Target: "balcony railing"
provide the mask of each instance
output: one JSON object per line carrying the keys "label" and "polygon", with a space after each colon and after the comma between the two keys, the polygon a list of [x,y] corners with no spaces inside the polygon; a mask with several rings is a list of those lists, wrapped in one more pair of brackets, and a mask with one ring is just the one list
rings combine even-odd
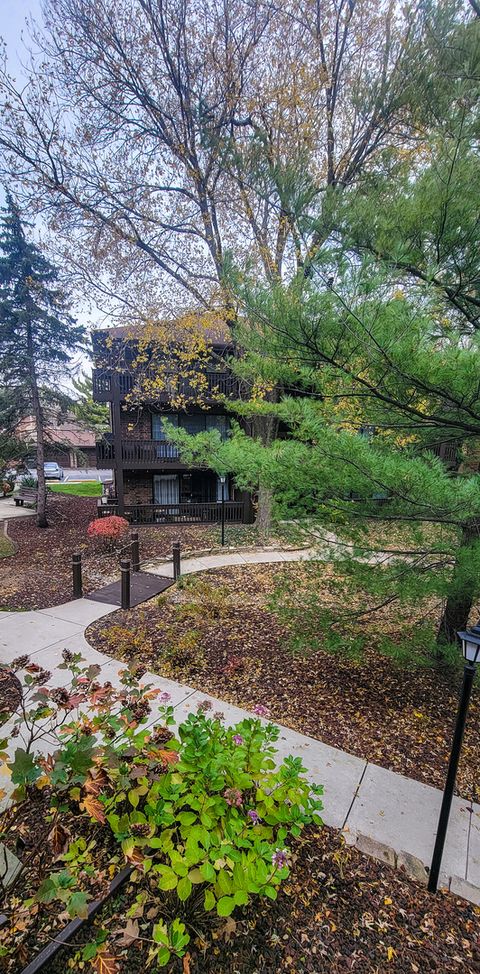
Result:
{"label": "balcony railing", "polygon": [[[131,524],[173,524],[196,523],[220,523],[222,515],[222,502],[190,502],[188,503],[162,504],[124,504],[124,515]],[[241,501],[226,501],[224,506],[225,522],[230,523],[241,523],[245,521],[247,513],[245,504]],[[119,512],[118,505],[114,500],[97,508],[99,517],[105,517]]]}
{"label": "balcony railing", "polygon": [[[155,381],[155,374],[146,372],[140,375],[126,372],[114,372],[95,368],[93,372],[93,399],[98,402],[107,402],[113,400],[115,388],[115,379],[118,380],[120,399],[124,399],[134,388],[138,382],[138,398],[145,402],[167,403],[173,398],[178,397],[197,401],[212,402],[223,396],[230,398],[238,396],[239,389],[237,378],[228,372],[208,371],[205,375],[205,388],[201,390],[192,386],[187,380],[173,373],[165,378],[164,387],[160,389],[148,388],[149,382]],[[142,378],[146,383],[143,389]]]}
{"label": "balcony railing", "polygon": [[[158,440],[141,440],[129,439],[121,441],[121,461],[125,466],[144,467],[159,465],[178,460],[179,456],[178,448],[172,444]],[[96,443],[97,467],[110,467],[116,460],[115,444],[103,441]]]}

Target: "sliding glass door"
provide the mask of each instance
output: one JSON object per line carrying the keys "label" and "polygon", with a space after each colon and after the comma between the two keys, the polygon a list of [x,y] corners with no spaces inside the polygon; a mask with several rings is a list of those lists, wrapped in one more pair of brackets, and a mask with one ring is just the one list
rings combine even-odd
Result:
{"label": "sliding glass door", "polygon": [[175,504],[179,502],[179,479],[178,474],[160,474],[154,476],[154,502],[157,504]]}

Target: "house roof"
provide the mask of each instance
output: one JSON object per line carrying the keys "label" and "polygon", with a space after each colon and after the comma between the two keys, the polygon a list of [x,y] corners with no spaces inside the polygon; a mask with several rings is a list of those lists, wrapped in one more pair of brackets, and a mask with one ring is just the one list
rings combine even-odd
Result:
{"label": "house roof", "polygon": [[[81,427],[75,419],[70,417],[66,418],[64,423],[56,421],[53,417],[46,421],[45,430],[45,438],[50,443],[64,444],[78,449],[94,447],[96,441],[94,433]],[[20,438],[36,442],[35,420],[33,416],[26,416],[18,425],[16,431]]]}
{"label": "house roof", "polygon": [[[180,342],[186,333],[198,324],[199,331],[210,344],[225,346],[231,344],[232,338],[230,328],[224,319],[219,315],[210,315],[198,313],[181,316],[176,319],[166,320],[158,322],[159,326],[167,330],[173,342]],[[96,329],[92,333],[94,343],[97,335],[101,342],[107,337],[127,340],[141,337],[155,328],[155,322],[150,325],[127,325]]]}

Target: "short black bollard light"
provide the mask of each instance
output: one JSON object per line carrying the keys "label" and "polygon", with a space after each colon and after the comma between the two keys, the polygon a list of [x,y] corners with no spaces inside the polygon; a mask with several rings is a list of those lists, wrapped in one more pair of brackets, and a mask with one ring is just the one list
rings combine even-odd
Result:
{"label": "short black bollard light", "polygon": [[465,662],[463,680],[460,695],[456,723],[447,775],[438,824],[436,838],[429,876],[428,887],[429,892],[436,892],[437,888],[453,795],[466,720],[477,664],[480,660],[480,622],[469,630],[456,633],[461,641],[463,654]]}
{"label": "short black bollard light", "polygon": [[82,556],[80,552],[75,552],[72,556],[72,565],[73,587],[73,599],[79,599],[83,597],[82,570]]}
{"label": "short black bollard light", "polygon": [[180,577],[181,571],[181,549],[180,542],[173,542],[172,549],[173,571],[173,577],[175,581]]}
{"label": "short black bollard light", "polygon": [[121,573],[121,608],[124,610],[130,610],[130,560],[126,559],[122,559],[120,563]]}
{"label": "short black bollard light", "polygon": [[131,539],[131,568],[132,572],[139,572],[140,568],[139,545],[139,537],[138,532],[132,532]]}

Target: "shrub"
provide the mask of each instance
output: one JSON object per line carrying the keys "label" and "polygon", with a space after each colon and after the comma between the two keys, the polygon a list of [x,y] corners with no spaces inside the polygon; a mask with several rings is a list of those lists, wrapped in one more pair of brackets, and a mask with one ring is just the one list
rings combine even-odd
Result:
{"label": "shrub", "polygon": [[116,543],[127,535],[129,530],[129,524],[127,520],[114,514],[106,517],[97,519],[93,521],[88,525],[87,532],[88,537],[100,540],[108,550],[112,551]]}
{"label": "shrub", "polygon": [[22,487],[27,488],[38,489],[38,480],[33,476],[29,475],[25,475],[21,480],[20,485]]}
{"label": "shrub", "polygon": [[[25,680],[30,681],[31,705],[22,708],[43,736],[46,722],[57,724],[58,748],[47,758],[19,748],[9,766],[16,789],[14,799],[21,803],[38,789],[51,804],[51,830],[46,839],[54,844],[63,867],[46,875],[31,903],[61,902],[71,916],[85,915],[89,898],[88,876],[95,878],[95,857],[109,849],[110,863],[118,863],[120,850],[127,862],[134,865],[138,892],[129,916],[142,916],[144,904],[153,900],[152,928],[142,936],[151,936],[150,963],[160,967],[185,954],[192,930],[196,934],[206,915],[227,917],[259,896],[275,900],[280,885],[289,875],[291,855],[288,845],[298,837],[305,823],[319,822],[321,789],[308,783],[300,758],[288,757],[277,767],[274,758],[278,728],[250,716],[232,728],[224,727],[220,715],[206,716],[211,705],[207,701],[179,727],[177,739],[168,728],[173,721],[171,708],[162,707],[160,727],[144,728],[150,697],[159,691],[140,687],[131,672],[125,671],[121,690],[96,683],[97,667],[80,670],[79,657],[67,653],[64,665],[74,675],[71,687],[50,690],[45,684],[48,675],[23,659],[16,663],[26,668]],[[83,959],[91,961],[109,949],[104,942],[84,947]],[[91,841],[85,838],[84,818],[94,822]]]}

